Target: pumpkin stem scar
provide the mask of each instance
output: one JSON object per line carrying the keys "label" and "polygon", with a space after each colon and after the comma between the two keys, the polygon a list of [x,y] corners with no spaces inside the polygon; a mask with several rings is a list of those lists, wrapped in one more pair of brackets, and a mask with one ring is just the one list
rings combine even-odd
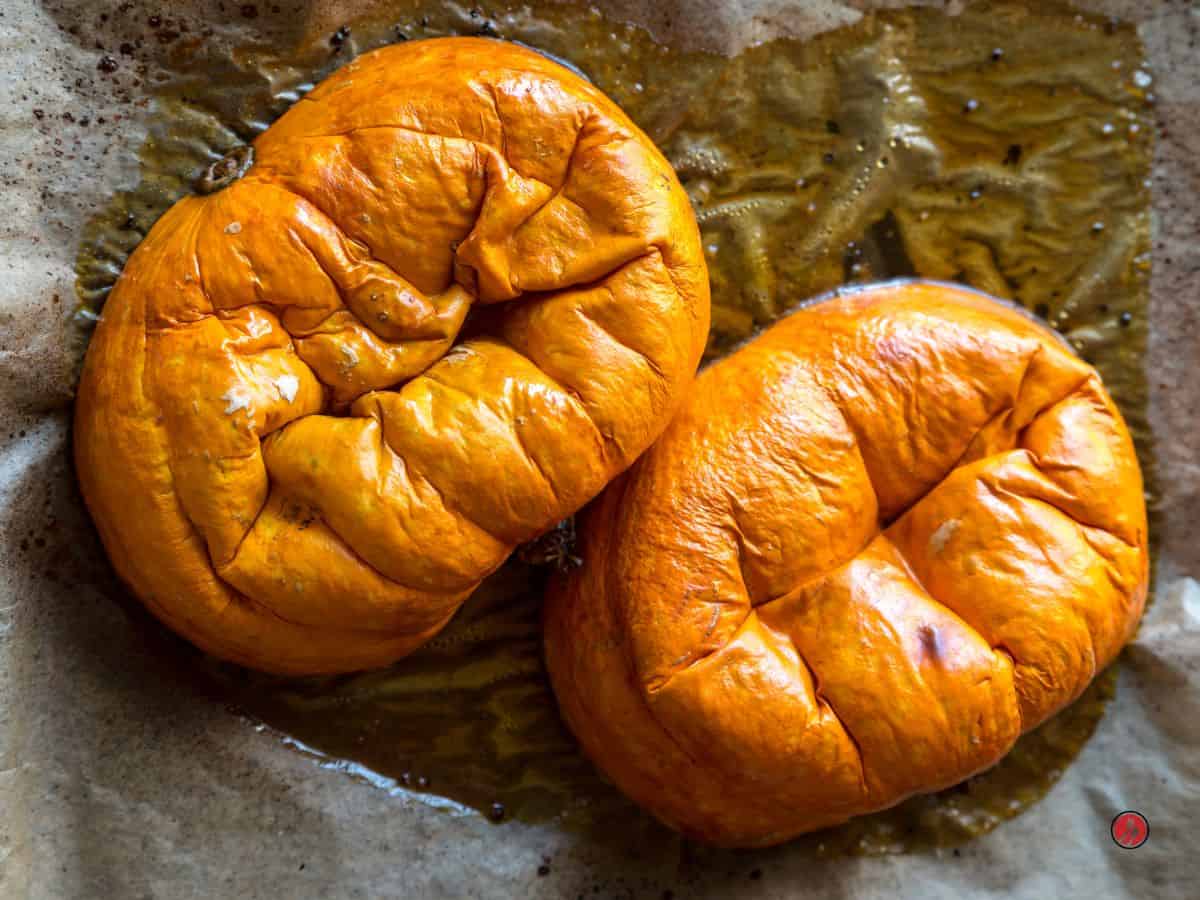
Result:
{"label": "pumpkin stem scar", "polygon": [[254,151],[252,146],[244,145],[231,151],[205,168],[194,183],[194,189],[197,194],[204,195],[214,193],[240,179],[254,163]]}
{"label": "pumpkin stem scar", "polygon": [[530,565],[552,567],[560,574],[582,565],[583,560],[575,554],[576,544],[576,534],[574,517],[568,517],[543,534],[519,547],[516,554],[520,561]]}

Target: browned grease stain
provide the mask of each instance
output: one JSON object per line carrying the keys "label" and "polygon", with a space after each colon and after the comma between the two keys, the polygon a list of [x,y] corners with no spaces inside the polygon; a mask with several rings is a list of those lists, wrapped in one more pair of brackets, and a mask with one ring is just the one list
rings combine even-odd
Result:
{"label": "browned grease stain", "polygon": [[[1147,328],[1152,100],[1138,84],[1143,52],[1132,28],[1046,4],[986,3],[951,18],[932,10],[891,10],[806,42],[778,40],[727,58],[660,47],[643,32],[578,8],[393,2],[382,12],[329,34],[305,32],[303,23],[254,47],[193,47],[158,95],[138,187],[121,194],[89,225],[77,268],[83,320],[92,316],[148,225],[189,187],[203,166],[253,137],[316,81],[357,53],[388,42],[459,32],[519,40],[571,62],[619,102],[661,147],[675,165],[696,207],[715,290],[711,360],[806,298],[843,284],[911,274],[960,281],[1016,302],[1050,321],[1103,375],[1134,430],[1155,509],[1143,368]],[[542,573],[514,561],[486,582],[445,631],[417,653],[388,670],[335,678],[281,680],[200,659],[194,666],[206,685],[232,707],[294,738],[330,766],[364,774],[391,790],[408,789],[451,799],[494,818],[558,823],[632,846],[661,829],[599,777],[562,728],[541,663],[539,616]],[[889,853],[956,845],[1029,808],[1049,790],[1092,733],[1116,684],[1113,670],[1103,673],[1075,704],[1020,740],[1003,762],[959,786],[798,840],[792,847],[814,853]]]}

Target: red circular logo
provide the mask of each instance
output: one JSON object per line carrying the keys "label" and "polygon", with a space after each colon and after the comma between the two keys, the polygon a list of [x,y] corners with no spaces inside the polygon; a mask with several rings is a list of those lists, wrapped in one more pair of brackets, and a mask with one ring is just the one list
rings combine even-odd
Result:
{"label": "red circular logo", "polygon": [[1131,850],[1139,848],[1147,841],[1149,834],[1149,824],[1146,818],[1137,811],[1127,810],[1120,813],[1113,819],[1110,830],[1113,841],[1120,847]]}

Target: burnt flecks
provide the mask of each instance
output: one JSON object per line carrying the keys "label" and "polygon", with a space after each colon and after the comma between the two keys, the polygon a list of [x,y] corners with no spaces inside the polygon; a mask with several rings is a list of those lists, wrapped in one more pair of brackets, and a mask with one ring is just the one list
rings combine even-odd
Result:
{"label": "burnt flecks", "polygon": [[334,32],[329,41],[330,45],[335,52],[341,49],[351,34],[351,29],[347,26],[343,25]]}
{"label": "burnt flecks", "polygon": [[119,64],[117,60],[111,55],[105,54],[99,61],[97,66],[98,70],[104,73],[112,73],[118,70]]}

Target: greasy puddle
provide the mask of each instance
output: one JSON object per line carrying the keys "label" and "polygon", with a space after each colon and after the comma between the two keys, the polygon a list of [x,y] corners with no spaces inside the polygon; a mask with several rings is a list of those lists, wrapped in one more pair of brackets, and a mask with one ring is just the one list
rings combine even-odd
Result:
{"label": "greasy puddle", "polygon": [[[1153,460],[1145,419],[1144,361],[1149,275],[1150,78],[1132,28],[1043,3],[977,3],[955,18],[930,9],[884,12],[812,40],[768,42],[730,58],[676,51],[586,10],[539,4],[482,6],[392,1],[368,20],[330,24],[283,17],[257,44],[228,47],[216,38],[178,40],[158,78],[149,138],[140,153],[141,180],[89,223],[77,263],[81,341],[129,252],[161,212],[186,191],[204,166],[257,135],[314,82],[361,51],[392,41],[455,33],[484,34],[521,41],[574,63],[631,114],[670,157],[696,206],[715,291],[710,357],[718,356],[802,300],[841,284],[907,275],[961,281],[1019,303],[1051,321],[1103,375],[1137,436],[1153,510]],[[493,819],[553,822],[632,847],[661,829],[605,783],[579,754],[559,721],[541,665],[538,619],[543,574],[515,561],[490,578],[445,631],[422,650],[388,670],[335,678],[278,680],[209,661],[153,628],[150,633],[195,672],[199,690],[281,733],[328,764],[394,791],[411,790],[478,810]],[[878,853],[957,845],[1030,807],[1048,791],[1094,730],[1116,681],[1110,670],[1067,710],[1029,735],[995,768],[948,790],[798,841],[785,852]]]}

